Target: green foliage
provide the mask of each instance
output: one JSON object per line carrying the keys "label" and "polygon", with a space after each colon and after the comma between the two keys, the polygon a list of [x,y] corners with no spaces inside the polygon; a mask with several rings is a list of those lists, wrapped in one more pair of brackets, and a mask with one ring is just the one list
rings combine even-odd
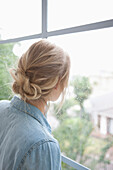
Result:
{"label": "green foliage", "polygon": [[71,167],[63,162],[62,163],[62,170],[76,170],[76,169]]}
{"label": "green foliage", "polygon": [[[57,120],[58,118],[60,122],[61,121],[65,119],[67,119],[67,117],[68,117],[66,112],[68,111],[66,110],[75,105],[75,100],[72,98],[69,99],[66,99],[62,107],[57,115],[56,114]],[[54,104],[54,110],[58,110],[58,104]]]}
{"label": "green foliage", "polygon": [[83,108],[83,104],[84,100],[86,100],[88,98],[92,91],[92,88],[89,81],[89,78],[84,76],[76,76],[72,82],[73,83],[71,83],[74,88],[75,99],[81,107],[81,110]]}
{"label": "green foliage", "polygon": [[15,65],[15,62],[17,58],[14,54],[13,51],[14,44],[0,44],[0,100],[6,99],[10,99],[11,91],[10,89],[11,77],[8,71],[8,67],[9,69],[14,63]]}
{"label": "green foliage", "polygon": [[75,159],[79,159],[80,163],[83,163],[83,157],[86,146],[87,148],[88,142],[88,138],[92,130],[92,123],[84,119],[76,118],[68,118],[61,122],[60,126],[54,131],[54,136],[58,139],[62,152],[65,152],[66,155],[72,159],[77,160]]}
{"label": "green foliage", "polygon": [[99,157],[99,162],[102,162],[106,164],[109,164],[111,162],[109,160],[105,160],[105,156],[109,148],[113,146],[113,141],[112,137],[110,138],[108,138],[106,139],[107,143],[103,148],[102,146],[101,152],[100,159]]}
{"label": "green foliage", "polygon": [[[75,98],[66,100],[59,114],[60,115],[62,115],[57,118],[60,120],[60,124],[58,128],[52,133],[54,133],[54,137],[58,139],[60,146],[61,150],[63,154],[78,162],[82,164],[84,164],[93,170],[97,167],[101,165],[102,162],[102,166],[106,166],[105,165],[110,163],[110,160],[106,160],[105,157],[106,153],[111,146],[113,146],[113,140],[111,139],[104,140],[95,138],[90,135],[93,129],[93,126],[88,113],[85,111],[83,103],[88,98],[92,91],[92,87],[91,86],[88,78],[87,77],[77,76],[70,85],[73,85],[74,89]],[[76,104],[80,106],[81,110],[80,111],[76,111],[76,117],[72,118],[67,115],[67,109]],[[67,165],[63,163],[62,164],[62,169],[65,170],[69,170],[69,169],[73,170],[73,168],[72,168]]]}
{"label": "green foliage", "polygon": [[[89,120],[89,114],[86,113],[84,109],[83,102],[88,98],[92,91],[92,87],[91,86],[88,78],[86,77],[76,76],[71,84],[74,88],[74,93],[76,97],[66,100],[64,104],[57,117],[60,121],[60,126],[53,132],[56,139],[57,138],[58,139],[60,146],[62,152],[72,159],[77,161],[81,163],[85,162],[88,158],[88,157],[89,156],[85,155],[85,151],[89,143],[89,137],[92,131],[93,127],[92,123]],[[81,109],[81,110],[75,113],[76,117],[72,118],[70,118],[67,114],[67,109],[75,105],[79,105]],[[62,164],[64,170],[71,169],[71,170],[74,169],[65,164]],[[78,116],[82,113],[83,116]],[[55,107],[57,107],[56,104]]]}

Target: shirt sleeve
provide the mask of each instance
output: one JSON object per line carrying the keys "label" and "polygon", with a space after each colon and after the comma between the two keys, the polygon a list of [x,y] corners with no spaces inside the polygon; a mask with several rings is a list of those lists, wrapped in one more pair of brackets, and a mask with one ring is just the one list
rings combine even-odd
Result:
{"label": "shirt sleeve", "polygon": [[51,141],[46,142],[48,141],[44,142],[40,144],[36,144],[32,147],[33,148],[29,150],[27,154],[21,162],[21,163],[18,169],[25,170],[61,170],[61,157],[59,145],[58,143]]}

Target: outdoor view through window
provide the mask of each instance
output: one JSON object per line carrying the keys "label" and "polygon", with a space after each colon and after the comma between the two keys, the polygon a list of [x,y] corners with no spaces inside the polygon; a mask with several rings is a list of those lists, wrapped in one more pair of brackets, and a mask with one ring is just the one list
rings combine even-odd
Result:
{"label": "outdoor view through window", "polygon": [[[71,61],[71,68],[70,73],[69,86],[65,101],[59,113],[57,115],[56,113],[59,101],[52,103],[48,113],[48,120],[52,128],[53,134],[54,136],[59,142],[62,154],[93,170],[113,169],[113,59],[113,28],[104,28],[106,29],[101,29],[55,36],[47,37],[48,40],[60,46],[69,53]],[[79,1],[71,0],[66,1],[64,0],[50,0],[48,3],[48,31],[52,31],[71,27],[83,25],[101,21],[108,20],[113,18],[112,1],[93,1],[93,3],[89,0],[84,1],[80,0]],[[29,18],[27,15],[23,18],[24,12],[24,8],[18,12],[17,19],[22,21],[15,25],[16,18],[14,18],[15,13],[11,13],[10,20],[11,22],[8,24],[6,16],[0,14],[0,40],[11,38],[20,37],[28,35],[37,34],[41,32],[41,0],[33,0],[28,5],[29,10],[32,7]],[[13,94],[10,89],[11,78],[8,72],[8,68],[12,67],[17,60],[28,48],[32,44],[41,39],[35,39],[31,40],[27,40],[13,43],[0,44],[0,100],[5,99],[11,99]],[[62,170],[71,170],[75,169],[63,163],[62,164]],[[12,0],[11,3],[16,12],[17,5],[14,0]],[[17,2],[20,4],[29,3],[25,0]],[[3,2],[3,8],[6,9],[5,0]],[[35,16],[34,21],[32,18]]]}

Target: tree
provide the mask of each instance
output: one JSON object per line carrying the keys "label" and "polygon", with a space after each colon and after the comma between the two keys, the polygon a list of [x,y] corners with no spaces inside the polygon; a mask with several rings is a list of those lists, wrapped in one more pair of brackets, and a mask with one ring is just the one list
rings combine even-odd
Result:
{"label": "tree", "polygon": [[[85,148],[86,150],[88,143],[89,145],[89,137],[92,131],[93,127],[92,123],[91,123],[87,117],[87,113],[85,111],[83,103],[89,96],[91,94],[92,88],[90,84],[89,79],[86,77],[79,76],[75,77],[71,84],[72,86],[73,84],[74,90],[75,98],[72,98],[65,101],[62,108],[59,113],[59,117],[60,123],[59,127],[53,132],[56,139],[57,138],[58,139],[61,149],[61,151],[69,157],[81,163],[84,163],[88,156],[85,155]],[[71,107],[76,104],[80,106],[81,110],[80,109],[80,113],[82,113],[82,116],[75,116],[74,118],[70,118],[67,114],[67,109]],[[64,169],[74,169],[68,167],[64,164],[62,164]],[[84,117],[83,115],[84,113]]]}
{"label": "tree", "polygon": [[66,99],[65,102],[64,102],[62,107],[58,113],[57,115],[56,113],[57,111],[59,106],[57,105],[59,104],[55,104],[53,105],[54,107],[54,113],[56,114],[54,114],[59,121],[61,121],[68,118],[67,113],[67,109],[75,105],[75,102],[73,98],[69,98],[71,99]]}
{"label": "tree", "polygon": [[10,44],[12,43],[8,44],[0,44],[0,100],[6,99],[10,99],[11,91],[10,85],[11,83],[11,77],[8,71],[8,67],[9,68],[14,64],[15,64],[16,59],[17,61],[17,56],[14,55],[13,50],[14,44]]}
{"label": "tree", "polygon": [[82,117],[85,111],[84,112],[84,107],[83,105],[85,100],[88,99],[88,98],[92,91],[92,89],[91,85],[89,81],[89,78],[84,76],[78,76],[74,77],[74,79],[71,84],[73,87],[74,88],[75,100],[80,106],[81,110],[81,117]]}

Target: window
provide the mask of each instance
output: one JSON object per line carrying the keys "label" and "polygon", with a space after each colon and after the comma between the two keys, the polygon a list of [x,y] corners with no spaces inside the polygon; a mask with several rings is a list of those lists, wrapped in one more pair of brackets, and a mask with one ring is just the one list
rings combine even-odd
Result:
{"label": "window", "polygon": [[[54,131],[53,132],[55,136],[59,141],[62,153],[63,169],[85,169],[92,168],[90,169],[113,168],[111,153],[111,151],[113,144],[112,135],[113,135],[112,131],[113,121],[107,121],[107,119],[112,120],[113,110],[113,66],[112,62],[113,50],[112,46],[113,42],[113,19],[112,1],[97,1],[91,2],[88,0],[84,1],[68,0],[49,0],[17,1],[12,0],[6,5],[6,0],[0,3],[2,7],[0,18],[0,56],[1,61],[5,61],[7,64],[9,53],[11,57],[11,61],[17,57],[20,57],[31,44],[43,38],[48,38],[48,40],[59,45],[70,54],[71,62],[71,68],[69,89],[70,93],[67,97],[65,102],[60,112],[60,116],[53,114],[57,103],[53,104],[49,113],[49,121]],[[1,89],[9,80],[8,78],[7,82],[3,82]],[[4,96],[0,96],[1,99],[10,92],[6,92]],[[5,10],[7,10],[7,15],[3,15]],[[1,68],[0,70],[0,74],[4,76]],[[109,126],[109,134],[106,132]],[[99,120],[99,126],[97,125]]]}

